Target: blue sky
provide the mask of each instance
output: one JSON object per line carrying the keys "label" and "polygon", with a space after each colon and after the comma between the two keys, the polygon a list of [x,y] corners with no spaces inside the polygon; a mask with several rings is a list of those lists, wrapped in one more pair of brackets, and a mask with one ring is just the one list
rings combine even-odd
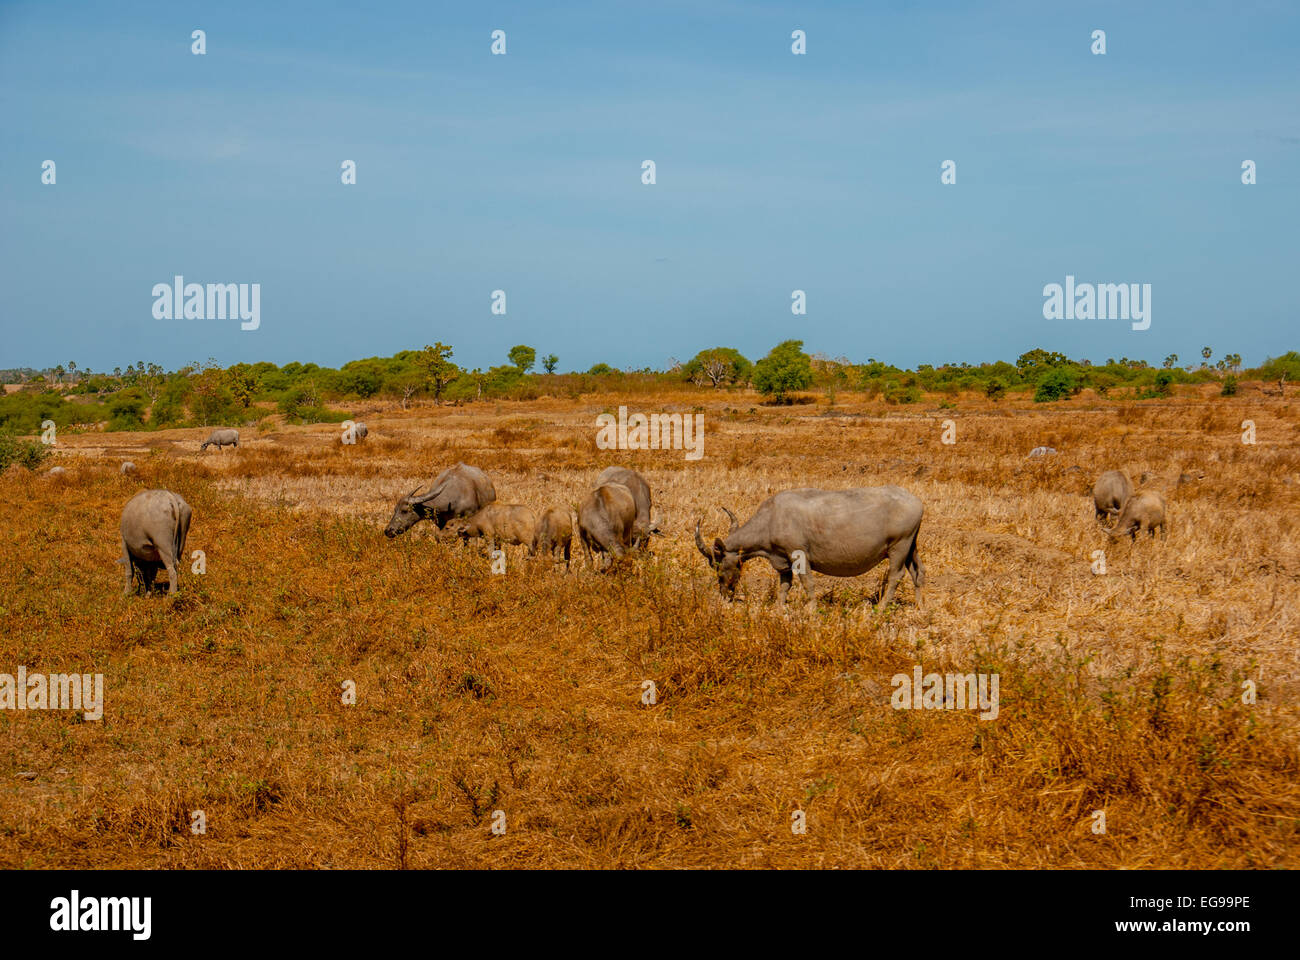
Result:
{"label": "blue sky", "polygon": [[[689,2],[304,4],[228,3],[0,4],[0,368],[69,362],[104,370],[142,359],[172,367],[194,360],[339,363],[443,340],[463,366],[500,364],[516,342],[560,355],[560,369],[659,366],[718,344],[757,358],[783,338],[803,338],[808,351],[905,364],[1011,359],[1034,346],[1086,357],[1196,358],[1204,344],[1254,363],[1298,346],[1295,297],[1300,193],[1300,3],[721,3]],[[197,283],[261,283],[261,329],[246,333],[230,320],[155,321],[151,288],[177,274]],[[1142,332],[1119,320],[1044,321],[1042,288],[1070,274],[1082,282],[1152,284],[1152,327]],[[790,314],[793,289],[807,291],[808,315]],[[492,30],[506,30],[507,55],[490,55]],[[807,31],[807,55],[792,56],[790,32]],[[492,290],[507,291],[507,315],[490,314]],[[341,161],[357,162],[357,185],[340,184]],[[207,55],[190,54],[193,29],[206,30]],[[1092,30],[1106,30],[1107,55],[1091,55]],[[41,161],[57,162],[57,185],[41,184]],[[957,184],[940,184],[941,162],[957,162]],[[1244,159],[1256,161],[1258,184],[1240,183]],[[644,159],[656,161],[657,184],[640,183]]]}

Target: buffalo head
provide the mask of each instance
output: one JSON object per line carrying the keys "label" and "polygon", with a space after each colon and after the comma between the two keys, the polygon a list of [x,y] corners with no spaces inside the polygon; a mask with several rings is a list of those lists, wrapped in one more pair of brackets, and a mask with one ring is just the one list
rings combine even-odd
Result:
{"label": "buffalo head", "polygon": [[[697,520],[695,531],[696,546],[716,573],[721,595],[728,600],[733,598],[742,573],[743,559],[739,550],[728,550],[722,538],[715,538],[711,548],[706,546],[700,533],[700,521]],[[723,507],[731,522],[729,536],[739,528],[735,515],[728,508]]]}
{"label": "buffalo head", "polygon": [[419,486],[397,502],[392,516],[384,532],[388,538],[393,538],[407,531],[418,522],[429,515],[423,498],[416,496]]}

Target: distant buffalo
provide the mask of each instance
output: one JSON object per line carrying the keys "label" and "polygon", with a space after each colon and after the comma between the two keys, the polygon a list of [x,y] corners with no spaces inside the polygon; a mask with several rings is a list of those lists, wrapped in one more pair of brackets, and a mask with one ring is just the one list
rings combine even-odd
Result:
{"label": "distant buffalo", "polygon": [[1154,539],[1158,527],[1162,540],[1167,540],[1166,505],[1164,497],[1156,491],[1147,490],[1130,497],[1125,504],[1115,525],[1109,533],[1110,539],[1114,541],[1128,534],[1135,541],[1139,532],[1146,532]]}
{"label": "distant buffalo", "polygon": [[639,549],[645,546],[651,533],[658,533],[658,528],[651,523],[651,493],[649,485],[640,474],[633,470],[619,466],[611,466],[602,471],[597,479],[597,486],[616,482],[626,486],[632,495],[636,508],[632,545],[633,549]]}
{"label": "distant buffalo", "polygon": [[137,577],[146,594],[150,591],[157,572],[166,569],[169,582],[168,594],[176,593],[179,564],[183,559],[192,510],[181,496],[166,490],[156,489],[139,492],[125,506],[121,517],[120,530],[123,555],[117,562],[126,566],[124,593],[129,593]]}
{"label": "distant buffalo", "polygon": [[1093,491],[1096,519],[1100,522],[1120,513],[1124,505],[1133,493],[1133,486],[1127,474],[1117,470],[1103,472],[1096,482]]}
{"label": "distant buffalo", "polygon": [[588,559],[595,563],[595,554],[605,554],[606,567],[625,556],[633,548],[637,515],[636,502],[628,487],[620,483],[608,483],[600,486],[583,500],[578,508],[579,536]]}
{"label": "distant buffalo", "polygon": [[385,531],[387,537],[392,538],[404,533],[421,520],[432,520],[440,530],[450,519],[469,516],[496,500],[495,487],[483,471],[475,467],[459,463],[437,475],[429,492],[419,495],[419,487],[398,501]]}
{"label": "distant buffalo", "polygon": [[536,528],[532,548],[534,555],[549,556],[554,560],[561,551],[567,569],[569,568],[573,530],[570,510],[566,507],[557,507],[553,506],[543,511]]}
{"label": "distant buffalo", "polygon": [[225,445],[230,445],[238,448],[240,444],[240,436],[238,430],[232,429],[217,429],[212,432],[207,440],[201,444],[201,451],[206,449],[210,445],[216,445],[220,453]]}

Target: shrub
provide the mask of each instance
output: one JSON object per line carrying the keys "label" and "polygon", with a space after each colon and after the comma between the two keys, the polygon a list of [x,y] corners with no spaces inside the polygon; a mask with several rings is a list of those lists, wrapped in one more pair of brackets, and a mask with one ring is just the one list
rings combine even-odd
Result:
{"label": "shrub", "polygon": [[1006,383],[1000,378],[995,377],[988,382],[985,389],[986,396],[990,399],[996,401],[1001,399],[1005,396],[1007,388]]}
{"label": "shrub", "polygon": [[0,434],[0,470],[6,469],[10,466],[16,464],[35,471],[51,453],[50,446],[38,441],[21,440],[11,435]]}
{"label": "shrub", "polygon": [[155,429],[179,425],[184,417],[184,410],[179,401],[171,397],[164,396],[155,401],[150,411],[148,425]]}
{"label": "shrub", "polygon": [[886,402],[892,404],[909,404],[919,402],[922,398],[922,392],[919,386],[915,384],[905,384],[895,381],[889,381],[884,389],[883,395]]}
{"label": "shrub", "polygon": [[1221,396],[1236,396],[1238,389],[1238,381],[1236,376],[1230,374],[1224,379],[1220,393]]}
{"label": "shrub", "polygon": [[1075,377],[1066,369],[1058,367],[1050,370],[1037,381],[1034,397],[1035,402],[1051,402],[1066,398],[1075,390]]}
{"label": "shrub", "polygon": [[143,416],[148,400],[139,390],[132,388],[119,391],[108,401],[109,419],[106,429],[112,431],[125,431],[140,430],[144,428]]}
{"label": "shrub", "polygon": [[776,346],[754,366],[753,382],[756,389],[761,393],[772,397],[778,403],[789,403],[788,394],[793,391],[807,388],[812,382],[811,360],[802,350],[803,342],[798,340],[787,340]]}

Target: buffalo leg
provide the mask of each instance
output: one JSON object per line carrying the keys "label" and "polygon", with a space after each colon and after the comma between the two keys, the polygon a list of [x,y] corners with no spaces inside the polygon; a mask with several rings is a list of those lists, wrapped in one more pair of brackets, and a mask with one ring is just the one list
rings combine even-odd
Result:
{"label": "buffalo leg", "polygon": [[903,544],[896,544],[889,554],[889,571],[884,593],[879,604],[880,610],[886,608],[891,600],[906,567],[911,549],[911,543],[904,549],[899,549]]}
{"label": "buffalo leg", "polygon": [[791,568],[787,567],[776,569],[779,577],[778,598],[778,604],[782,606],[786,604],[787,595],[792,585],[793,579]]}
{"label": "buffalo leg", "polygon": [[917,555],[916,548],[914,543],[907,562],[907,568],[913,581],[916,594],[916,604],[919,610],[922,606],[922,592],[925,581],[925,572],[924,567]]}

